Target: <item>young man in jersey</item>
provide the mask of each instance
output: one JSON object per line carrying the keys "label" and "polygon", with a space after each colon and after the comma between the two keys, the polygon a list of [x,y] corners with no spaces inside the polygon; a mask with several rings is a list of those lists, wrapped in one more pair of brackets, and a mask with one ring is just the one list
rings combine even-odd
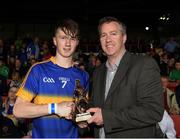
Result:
{"label": "young man in jersey", "polygon": [[14,107],[14,116],[21,118],[34,118],[33,121],[32,137],[35,138],[78,138],[77,125],[73,123],[71,114],[74,110],[73,95],[76,80],[79,80],[82,86],[86,89],[88,89],[88,77],[87,73],[73,66],[72,56],[78,44],[78,38],[79,32],[78,25],[74,20],[68,19],[63,21],[57,26],[53,40],[54,44],[56,47],[56,55],[48,60],[36,64],[31,67],[24,80],[20,89],[17,94],[17,100]]}

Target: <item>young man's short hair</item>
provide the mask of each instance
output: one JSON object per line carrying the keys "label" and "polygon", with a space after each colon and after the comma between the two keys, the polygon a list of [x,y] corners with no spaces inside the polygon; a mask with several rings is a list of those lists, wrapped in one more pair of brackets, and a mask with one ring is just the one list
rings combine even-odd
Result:
{"label": "young man's short hair", "polygon": [[55,36],[58,30],[61,29],[65,34],[70,36],[74,38],[75,36],[75,38],[79,38],[79,32],[80,34],[79,27],[78,23],[73,20],[68,18],[69,19],[65,19],[59,22],[58,23],[56,27],[55,28],[54,36]]}

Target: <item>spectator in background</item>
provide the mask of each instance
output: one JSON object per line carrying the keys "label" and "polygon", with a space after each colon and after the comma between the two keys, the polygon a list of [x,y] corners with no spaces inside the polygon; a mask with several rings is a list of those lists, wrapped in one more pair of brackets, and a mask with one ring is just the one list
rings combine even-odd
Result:
{"label": "spectator in background", "polygon": [[168,76],[173,69],[174,71],[175,65],[175,61],[176,61],[174,57],[169,56],[168,61]]}
{"label": "spectator in background", "polygon": [[10,47],[7,54],[8,57],[15,57],[16,58],[17,57],[17,53],[15,44],[10,44],[10,46],[8,47]]}
{"label": "spectator in background", "polygon": [[3,102],[1,96],[0,97],[0,138],[19,138],[23,137],[22,131],[21,133],[18,128],[14,125],[13,121],[2,114],[3,109],[2,106]]}
{"label": "spectator in background", "polygon": [[175,69],[172,70],[169,75],[169,79],[172,81],[176,81],[180,80],[180,59],[178,59],[177,61],[176,59],[175,65]]}
{"label": "spectator in background", "polygon": [[27,72],[27,70],[25,66],[24,68],[20,60],[21,59],[16,58],[15,60],[15,64],[14,71],[19,72],[20,76],[20,78],[24,77],[24,76]]}
{"label": "spectator in background", "polygon": [[27,48],[25,47],[27,47],[25,42],[22,42],[22,46],[20,48],[18,52],[18,60],[19,58],[23,66],[27,66],[27,62],[28,63],[26,50]]}
{"label": "spectator in background", "polygon": [[104,57],[103,57],[99,55],[97,56],[96,57],[95,67],[99,67],[101,64],[105,62],[105,61]]}
{"label": "spectator in background", "polygon": [[42,46],[42,49],[40,57],[41,57],[41,60],[46,60],[50,58],[52,56],[49,48],[49,43],[46,41],[45,41]]}
{"label": "spectator in background", "polygon": [[163,53],[160,57],[160,66],[159,64],[160,68],[160,74],[164,76],[168,76],[168,57],[166,53]]}
{"label": "spectator in background", "polygon": [[8,95],[3,104],[4,109],[3,114],[6,117],[12,120],[14,124],[18,129],[20,131],[25,135],[26,135],[27,131],[27,126],[28,126],[26,122],[25,123],[25,119],[17,119],[13,114],[13,110],[16,99],[16,94],[19,88],[19,87],[14,85],[10,87],[8,93]]}
{"label": "spectator in background", "polygon": [[89,58],[89,62],[87,66],[88,69],[87,70],[90,76],[90,79],[92,77],[94,69],[95,69],[96,65],[96,55],[92,53],[90,53]]}
{"label": "spectator in background", "polygon": [[8,81],[8,86],[11,87],[15,86],[20,87],[21,81],[20,73],[16,71],[13,71],[13,72],[9,80]]}
{"label": "spectator in background", "polygon": [[27,51],[26,49],[27,55],[27,59],[29,60],[31,55],[33,55],[36,60],[37,58],[38,60],[40,51],[39,48],[40,50],[39,45],[39,38],[38,37],[34,37],[33,41],[28,44],[27,47]]}
{"label": "spectator in background", "polygon": [[164,101],[164,107],[167,112],[171,114],[179,114],[180,110],[176,100],[176,96],[174,92],[169,89],[168,90],[168,86],[169,80],[167,76],[162,76],[161,78],[162,88],[163,86]]}
{"label": "spectator in background", "polygon": [[18,125],[18,120],[14,117],[13,113],[13,109],[15,102],[16,98],[16,94],[18,89],[16,86],[12,86],[12,88],[11,86],[8,92],[8,95],[3,105],[4,109],[4,113],[3,111],[4,116],[8,117],[9,118],[13,121],[16,126]]}
{"label": "spectator in background", "polygon": [[6,78],[7,80],[9,76],[9,69],[6,65],[3,59],[1,57],[0,59],[0,75]]}
{"label": "spectator in background", "polygon": [[169,114],[168,114],[166,110],[165,109],[164,114],[162,120],[158,123],[164,135],[164,138],[170,138],[168,139],[176,138],[176,132],[174,127],[174,123],[172,119]]}
{"label": "spectator in background", "polygon": [[20,36],[17,36],[17,38],[14,43],[16,47],[17,52],[21,49],[23,41],[22,40]]}
{"label": "spectator in background", "polygon": [[84,71],[86,71],[86,68],[84,63],[79,63],[78,67]]}
{"label": "spectator in background", "polygon": [[177,49],[178,47],[179,49],[180,45],[176,42],[174,37],[170,37],[170,38],[166,43],[164,46],[164,48],[168,54],[171,54],[169,55],[173,56]]}

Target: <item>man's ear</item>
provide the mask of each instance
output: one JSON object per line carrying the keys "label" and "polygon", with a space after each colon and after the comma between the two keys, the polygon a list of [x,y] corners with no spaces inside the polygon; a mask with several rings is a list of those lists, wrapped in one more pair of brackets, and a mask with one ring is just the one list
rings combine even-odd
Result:
{"label": "man's ear", "polygon": [[125,44],[127,39],[127,35],[125,33],[123,36],[123,44]]}

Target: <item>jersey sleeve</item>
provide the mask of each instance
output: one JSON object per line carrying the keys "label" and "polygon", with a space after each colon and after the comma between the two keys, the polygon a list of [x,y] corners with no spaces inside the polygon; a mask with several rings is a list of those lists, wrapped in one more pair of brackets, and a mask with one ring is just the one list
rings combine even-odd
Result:
{"label": "jersey sleeve", "polygon": [[21,86],[16,95],[19,97],[20,97],[25,100],[30,102],[37,94],[38,90],[37,91],[38,87],[38,70],[36,66],[35,66],[31,68],[30,69],[27,74]]}

